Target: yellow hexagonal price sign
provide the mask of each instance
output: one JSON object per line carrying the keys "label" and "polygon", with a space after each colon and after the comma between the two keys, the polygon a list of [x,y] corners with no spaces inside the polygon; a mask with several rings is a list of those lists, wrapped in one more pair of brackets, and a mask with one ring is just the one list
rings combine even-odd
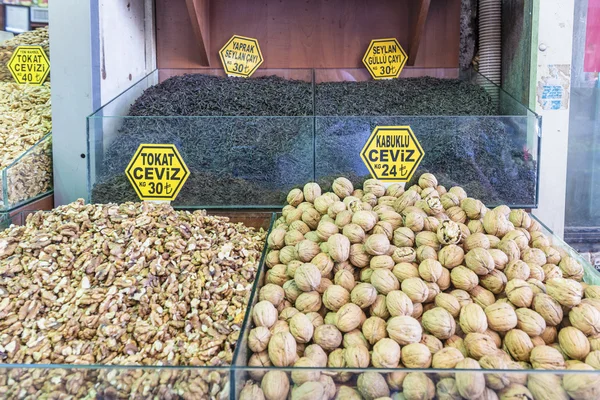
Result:
{"label": "yellow hexagonal price sign", "polygon": [[369,46],[363,57],[363,63],[369,71],[371,75],[374,79],[388,79],[397,78],[401,72],[408,59],[406,52],[395,38],[386,38],[384,39],[376,39],[371,41]]}
{"label": "yellow hexagonal price sign", "polygon": [[7,65],[13,77],[17,83],[22,84],[40,85],[44,83],[50,71],[50,63],[48,58],[41,46],[19,46],[13,53]]}
{"label": "yellow hexagonal price sign", "polygon": [[253,74],[264,61],[257,39],[234,35],[221,49],[219,53],[224,69],[228,76],[249,77]]}
{"label": "yellow hexagonal price sign", "polygon": [[132,158],[126,170],[126,174],[141,200],[153,200],[174,201],[190,174],[189,170],[175,146],[171,144],[141,144]]}
{"label": "yellow hexagonal price sign", "polygon": [[414,133],[409,126],[377,126],[373,131],[368,139],[361,152],[361,157],[373,177],[382,181],[405,182],[409,181],[416,170],[424,155],[424,152]]}

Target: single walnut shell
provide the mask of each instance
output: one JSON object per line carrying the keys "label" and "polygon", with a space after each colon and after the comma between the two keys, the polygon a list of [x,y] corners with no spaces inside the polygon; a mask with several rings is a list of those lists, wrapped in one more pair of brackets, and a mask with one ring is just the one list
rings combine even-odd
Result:
{"label": "single walnut shell", "polygon": [[400,227],[395,230],[393,235],[392,242],[395,246],[400,247],[413,247],[415,242],[415,236],[414,232],[410,229],[406,227]]}
{"label": "single walnut shell", "polygon": [[369,265],[371,256],[366,252],[364,245],[360,244],[353,244],[350,248],[349,260],[351,263],[353,265],[360,268],[364,268]]}
{"label": "single walnut shell", "polygon": [[368,307],[374,303],[377,297],[377,291],[375,287],[371,284],[367,283],[358,283],[353,289],[351,293],[351,302],[362,308]]}
{"label": "single walnut shell", "polygon": [[554,264],[545,264],[541,267],[544,272],[545,279],[544,282],[546,282],[551,279],[559,278],[563,278],[563,274],[561,269],[556,265]]}
{"label": "single walnut shell", "polygon": [[547,291],[550,296],[564,306],[573,307],[579,304],[583,295],[583,288],[581,284],[571,279],[557,278],[547,280],[546,285]]}
{"label": "single walnut shell", "polygon": [[[313,208],[305,210],[302,214],[301,219],[310,229],[316,230],[318,226],[321,219],[321,214],[315,209]],[[317,236],[318,238],[318,233]]]}
{"label": "single walnut shell", "polygon": [[350,292],[353,290],[356,285],[355,279],[353,273],[348,270],[340,270],[335,273],[334,279],[334,284],[341,286]]}
{"label": "single walnut shell", "polygon": [[408,316],[395,316],[388,320],[386,329],[389,337],[401,345],[406,345],[420,342],[422,335],[422,328],[420,323],[415,318]]}
{"label": "single walnut shell", "polygon": [[283,286],[284,291],[286,300],[290,301],[290,302],[294,303],[303,291],[298,288],[295,281],[293,279],[285,282]]}
{"label": "single walnut shell", "polygon": [[384,319],[377,317],[373,316],[366,319],[362,327],[362,332],[365,338],[369,344],[373,345],[382,339],[387,337],[386,324]]}
{"label": "single walnut shell", "polygon": [[[455,376],[457,388],[461,396],[467,399],[472,399],[480,397],[484,392],[486,385],[484,375],[483,373],[465,372],[457,372]],[[466,358],[457,363],[456,368],[459,369],[482,369],[476,360],[470,358]]]}
{"label": "single walnut shell", "polygon": [[391,316],[387,308],[386,300],[386,296],[382,295],[377,295],[374,303],[370,305],[369,310],[371,316],[379,317],[386,320]]}
{"label": "single walnut shell", "polygon": [[515,242],[521,253],[527,252],[530,248],[529,247],[529,242],[530,238],[528,235],[527,231],[516,229],[506,233],[502,239],[503,243],[505,241],[512,240]]}
{"label": "single walnut shell", "polygon": [[584,270],[583,266],[572,257],[565,257],[560,260],[559,267],[563,273],[563,277],[566,278],[575,280],[579,281],[583,280]]}
{"label": "single walnut shell", "polygon": [[391,316],[408,316],[412,315],[414,309],[413,304],[411,300],[408,295],[403,292],[399,290],[395,290],[390,292],[386,295],[386,306]]}
{"label": "single walnut shell", "polygon": [[348,260],[350,251],[350,243],[349,239],[345,236],[341,234],[334,234],[329,237],[327,241],[329,249],[329,255],[333,260],[335,262],[342,262]]}
{"label": "single walnut shell", "polygon": [[265,259],[265,262],[268,268],[271,268],[276,265],[281,263],[280,262],[279,255],[280,251],[278,250],[273,250],[269,251]]}
{"label": "single walnut shell", "polygon": [[400,288],[400,284],[398,280],[390,270],[384,269],[376,269],[371,276],[371,283],[379,293],[386,295],[392,290],[396,290]]}
{"label": "single walnut shell", "polygon": [[494,294],[499,295],[497,294],[503,293],[507,283],[507,278],[505,274],[501,271],[497,270],[493,270],[488,274],[479,278],[480,284],[485,288]]}
{"label": "single walnut shell", "polygon": [[364,245],[365,246],[365,250],[368,254],[376,256],[377,255],[384,255],[388,252],[390,244],[389,240],[386,235],[380,234],[373,234],[367,238]]}
{"label": "single walnut shell", "polygon": [[439,287],[441,291],[444,291],[451,287],[451,278],[449,269],[443,268],[442,273],[439,279],[435,282]]}
{"label": "single walnut shell", "polygon": [[556,326],[562,321],[563,317],[563,311],[561,305],[555,300],[550,296],[546,294],[539,294],[535,296],[532,307],[537,312],[544,318],[545,322],[549,325]]}
{"label": "single walnut shell", "polygon": [[413,372],[407,374],[403,381],[402,394],[406,400],[431,400],[435,398],[435,386],[432,380],[425,373],[417,372]]}
{"label": "single walnut shell", "polygon": [[535,311],[527,308],[520,308],[515,311],[517,315],[518,322],[517,323],[517,328],[522,330],[528,334],[531,337],[539,336],[543,332],[546,327],[545,321],[541,315]]}
{"label": "single walnut shell", "polygon": [[490,249],[488,251],[492,257],[494,261],[495,267],[495,269],[502,271],[503,271],[508,263],[508,257],[502,250],[496,249]]}
{"label": "single walnut shell", "polygon": [[383,183],[380,181],[376,179],[367,179],[363,184],[363,189],[365,193],[372,193],[376,195],[378,197],[384,196],[386,189]]}
{"label": "single walnut shell", "polygon": [[451,270],[450,275],[452,284],[457,288],[462,290],[469,291],[476,287],[479,281],[477,274],[471,270],[463,266],[457,266]]}
{"label": "single walnut shell", "polygon": [[416,212],[409,212],[404,216],[403,222],[404,226],[410,229],[414,232],[419,232],[423,230],[424,226],[424,221],[427,216]]}
{"label": "single walnut shell", "polygon": [[327,364],[327,355],[323,349],[319,345],[315,344],[311,344],[305,348],[304,356],[311,359],[317,367],[325,368]]}
{"label": "single walnut shell", "polygon": [[457,223],[465,223],[467,220],[467,215],[464,210],[460,207],[459,206],[455,206],[447,209],[446,208],[446,213],[449,219]]}
{"label": "single walnut shell", "polygon": [[[318,399],[324,397],[325,390],[323,386],[320,382],[308,381],[298,386],[294,386],[291,393],[291,400],[305,400]],[[294,374],[294,372],[291,373]]]}
{"label": "single walnut shell", "polygon": [[293,336],[287,332],[280,332],[273,335],[270,340],[268,346],[268,350],[269,358],[274,366],[285,367],[293,365],[297,357],[296,350],[296,342]]}
{"label": "single walnut shell", "polygon": [[512,306],[506,303],[497,302],[484,309],[488,322],[488,327],[497,332],[506,332],[516,327],[518,321],[516,313]]}
{"label": "single walnut shell", "polygon": [[515,279],[519,279],[524,281],[530,278],[530,269],[527,263],[523,261],[519,260],[515,260],[508,263],[504,270],[504,273],[509,281]]}
{"label": "single walnut shell", "polygon": [[525,262],[535,264],[541,266],[547,263],[546,255],[541,249],[533,248],[527,248],[521,252],[521,259]]}
{"label": "single walnut shell", "polygon": [[466,266],[478,275],[486,275],[495,268],[495,264],[493,259],[489,252],[485,249],[481,248],[476,248],[471,250],[466,254],[465,259]]}
{"label": "single walnut shell", "polygon": [[548,346],[536,346],[531,350],[530,357],[530,361],[534,369],[540,369],[557,370],[565,368],[565,362],[563,357],[561,353],[557,350],[552,347]]}
{"label": "single walnut shell", "polygon": [[341,286],[337,285],[332,285],[327,288],[323,294],[322,301],[326,308],[333,311],[338,311],[341,307],[350,301],[350,293],[346,289]]}
{"label": "single walnut shell", "polygon": [[373,269],[369,268],[365,268],[361,270],[360,269],[359,278],[360,280],[365,283],[370,283],[371,281],[371,277],[374,271]]}
{"label": "single walnut shell", "polygon": [[590,344],[585,335],[582,331],[574,327],[570,326],[562,329],[558,332],[558,341],[565,354],[570,358],[578,360],[584,360],[591,350]]}
{"label": "single walnut shell", "polygon": [[454,194],[449,192],[444,194],[440,195],[440,200],[444,209],[449,209],[447,208],[455,207],[460,205],[460,201],[458,197]]}
{"label": "single walnut shell", "polygon": [[488,236],[483,233],[473,233],[464,239],[463,247],[467,252],[477,248],[490,249],[490,242]]}
{"label": "single walnut shell", "polygon": [[250,331],[248,337],[248,346],[253,352],[258,353],[263,351],[267,349],[268,344],[271,337],[271,333],[268,327],[262,326],[258,326]]}
{"label": "single walnut shell", "polygon": [[436,283],[425,282],[425,284],[428,288],[428,296],[424,302],[425,303],[429,303],[428,306],[432,308],[433,306],[433,302],[437,294],[441,293],[441,289],[439,287]]}
{"label": "single walnut shell", "polygon": [[486,315],[482,307],[477,304],[468,304],[461,308],[459,321],[462,331],[467,334],[476,332],[480,333],[484,333],[488,328],[487,319]]}
{"label": "single walnut shell", "polygon": [[318,312],[322,305],[321,296],[317,291],[312,291],[310,292],[304,292],[298,296],[294,304],[298,311],[305,313],[314,312]]}
{"label": "single walnut shell", "polygon": [[[599,374],[581,373],[579,374],[566,374],[563,378],[563,387],[571,398],[575,400],[579,400],[596,399],[600,397],[600,379],[598,375]],[[592,367],[586,364],[578,364],[580,365],[575,365],[568,368],[570,370],[591,371],[595,370]]]}
{"label": "single walnut shell", "polygon": [[415,237],[415,244],[417,247],[424,246],[428,246],[434,248],[437,252],[441,248],[440,244],[435,233],[427,231],[417,233]]}
{"label": "single walnut shell", "polygon": [[432,355],[428,348],[424,344],[420,343],[412,343],[402,347],[401,353],[401,357],[402,363],[406,368],[429,368],[431,365]]}
{"label": "single walnut shell", "polygon": [[256,303],[253,309],[252,315],[255,326],[263,326],[269,328],[277,321],[278,315],[277,311],[273,305],[273,304],[266,300]]}
{"label": "single walnut shell", "polygon": [[459,316],[461,309],[461,305],[455,297],[450,294],[446,293],[441,293],[436,296],[435,301],[435,306],[443,308],[447,311],[455,318]]}
{"label": "single walnut shell", "polygon": [[335,400],[362,400],[362,398],[358,391],[348,386],[340,386],[335,397]]}
{"label": "single walnut shell", "polygon": [[364,210],[360,210],[355,212],[352,218],[352,223],[357,225],[361,227],[364,232],[369,232],[374,227],[377,222],[377,217],[372,212]]}
{"label": "single walnut shell", "polygon": [[441,264],[445,267],[450,269],[455,267],[459,265],[463,262],[464,258],[464,250],[460,247],[456,245],[448,245],[441,249],[438,253],[438,259]]}
{"label": "single walnut shell", "polygon": [[268,301],[276,307],[282,302],[285,297],[285,293],[283,288],[279,286],[274,284],[268,283],[260,289],[259,294],[259,300],[261,301],[265,300]]}
{"label": "single walnut shell", "polygon": [[433,174],[429,173],[424,173],[419,177],[418,181],[418,185],[423,189],[430,188],[434,188],[438,186],[438,182],[436,178]]}
{"label": "single walnut shell", "polygon": [[508,216],[509,221],[516,227],[521,227],[526,229],[531,226],[531,218],[525,210],[521,209],[515,209],[511,210]]}
{"label": "single walnut shell", "polygon": [[405,280],[411,278],[418,278],[420,277],[419,273],[418,268],[415,264],[407,262],[402,262],[395,265],[392,271],[394,275],[399,281],[401,284]]}
{"label": "single walnut shell", "polygon": [[487,233],[501,238],[508,232],[509,228],[508,220],[504,214],[500,211],[495,209],[486,213],[483,218],[483,223],[484,229]]}
{"label": "single walnut shell", "polygon": [[508,281],[505,290],[506,294],[511,303],[518,307],[528,307],[531,305],[533,298],[533,292],[531,288],[526,281],[519,279],[515,279]]}
{"label": "single walnut shell", "polygon": [[406,208],[412,206],[421,198],[418,192],[411,188],[405,191],[401,196],[397,198],[393,205],[394,210],[399,213],[403,212]]}
{"label": "single walnut shell", "polygon": [[418,269],[420,277],[424,280],[428,282],[436,282],[441,277],[443,268],[440,262],[436,260],[430,259],[422,261],[419,265]]}
{"label": "single walnut shell", "polygon": [[529,335],[525,332],[519,329],[511,329],[506,335],[504,339],[503,349],[515,360],[520,361],[529,361],[531,351],[534,347],[533,343]]}
{"label": "single walnut shell", "polygon": [[378,213],[380,221],[390,223],[394,231],[400,228],[403,223],[403,219],[401,215],[393,210],[394,209],[382,210]]}
{"label": "single walnut shell", "polygon": [[416,250],[410,247],[401,247],[399,248],[395,248],[392,254],[392,258],[395,263],[411,263],[416,261]]}
{"label": "single walnut shell", "polygon": [[305,314],[301,313],[296,313],[289,321],[290,332],[298,344],[299,343],[308,343],[312,338],[314,331],[314,327],[309,318]]}
{"label": "single walnut shell", "polygon": [[289,390],[289,381],[288,377],[286,373],[282,371],[273,370],[266,373],[262,380],[261,384],[261,388],[267,400],[284,400],[287,398]]}
{"label": "single walnut shell", "polygon": [[527,386],[535,400],[569,400],[569,396],[561,385],[561,376],[553,374],[530,374],[527,380]]}
{"label": "single walnut shell", "polygon": [[[266,283],[271,283],[280,286],[284,286],[282,285],[291,278],[287,274],[287,269],[286,265],[281,264],[277,264],[266,272],[266,277],[265,279]],[[286,249],[284,248],[281,253]]]}
{"label": "single walnut shell", "polygon": [[391,372],[386,374],[386,381],[388,384],[391,390],[397,391],[398,390],[402,390],[404,380],[408,374],[407,372],[397,370],[393,372]]}
{"label": "single walnut shell", "polygon": [[369,343],[359,328],[351,331],[344,334],[342,344],[345,349],[352,346],[361,346],[370,349],[371,347]]}
{"label": "single walnut shell", "polygon": [[337,311],[337,318],[336,327],[342,332],[348,332],[357,328],[361,323],[362,311],[358,305],[352,303],[348,303],[343,306]]}
{"label": "single walnut shell", "polygon": [[[421,322],[424,329],[437,338],[442,340],[450,338],[455,332],[456,324],[452,315],[442,307],[435,307],[430,310],[424,312]],[[485,314],[483,314],[484,320],[485,318]]]}
{"label": "single walnut shell", "polygon": [[318,327],[314,330],[313,338],[313,342],[318,345],[324,350],[333,350],[337,348],[341,345],[342,341],[342,334],[335,325],[325,324]]}
{"label": "single walnut shell", "polygon": [[425,301],[428,297],[429,291],[428,287],[422,279],[418,278],[410,278],[404,280],[401,284],[401,289],[410,299],[414,303],[421,303]]}
{"label": "single walnut shell", "polygon": [[[528,265],[530,269],[530,279],[535,279],[541,282],[545,281],[545,274],[543,269],[542,266],[532,264],[528,264]],[[545,285],[544,288],[545,290]]]}
{"label": "single walnut shell", "polygon": [[388,338],[382,338],[374,344],[372,355],[372,362],[374,367],[379,368],[396,368],[399,366],[401,354],[401,350],[400,345],[393,340]]}
{"label": "single walnut shell", "polygon": [[376,372],[366,372],[359,375],[357,381],[357,388],[363,399],[368,400],[374,400],[383,397],[389,397],[390,391],[385,379],[383,375]]}
{"label": "single walnut shell", "polygon": [[352,223],[344,226],[343,229],[343,235],[347,237],[351,244],[359,244],[363,242],[365,238],[365,231],[357,224]]}
{"label": "single walnut shell", "polygon": [[569,320],[573,326],[582,331],[587,336],[600,334],[600,311],[590,304],[583,302],[572,308],[569,313]]}
{"label": "single walnut shell", "polygon": [[385,235],[388,239],[388,240],[392,240],[394,230],[392,224],[388,222],[383,221],[379,221],[375,226],[372,231],[373,234],[381,234]]}
{"label": "single walnut shell", "polygon": [[535,232],[531,232],[531,246],[536,248],[540,248],[545,247],[550,245],[550,241],[546,235],[542,232],[538,231],[533,231]]}
{"label": "single walnut shell", "polygon": [[250,381],[245,384],[243,389],[241,390],[239,400],[265,400],[264,394],[262,390],[258,385],[254,384]]}
{"label": "single walnut shell", "polygon": [[335,219],[335,223],[338,227],[343,229],[344,227],[352,223],[353,212],[349,210],[344,210],[337,213]]}
{"label": "single walnut shell", "polygon": [[464,290],[459,289],[455,289],[450,292],[451,295],[457,299],[461,306],[462,307],[466,306],[465,305],[473,303],[473,301],[471,298],[470,294]]}
{"label": "single walnut shell", "polygon": [[514,240],[508,240],[504,239],[497,244],[496,248],[504,252],[507,257],[509,262],[520,259],[520,250],[517,244]]}
{"label": "single walnut shell", "polygon": [[457,363],[463,360],[464,358],[463,354],[457,349],[452,347],[446,347],[433,354],[432,363],[432,368],[447,369],[451,369],[455,368]]}
{"label": "single walnut shell", "polygon": [[313,203],[314,201],[317,197],[321,196],[321,192],[322,192],[320,187],[317,183],[313,182],[312,182],[305,184],[305,185],[303,189],[304,199],[308,202]]}
{"label": "single walnut shell", "polygon": [[[297,254],[297,259],[301,261],[306,263],[313,259],[317,255],[321,252],[321,250],[318,244],[309,240],[305,239],[295,245],[295,249]],[[281,259],[281,253],[280,256]]]}
{"label": "single walnut shell", "polygon": [[490,291],[480,286],[477,286],[469,292],[474,302],[484,308],[492,304],[496,301],[494,294]]}
{"label": "single walnut shell", "polygon": [[391,256],[387,255],[381,255],[379,256],[373,256],[370,261],[369,267],[373,269],[385,269],[392,270],[395,265],[395,263]]}
{"label": "single walnut shell", "polygon": [[485,334],[479,333],[468,333],[464,339],[464,344],[466,349],[469,356],[477,360],[487,354],[491,354],[497,351],[498,347],[493,339],[489,336]]}
{"label": "single walnut shell", "polygon": [[437,251],[433,248],[429,246],[421,246],[416,249],[416,258],[419,263],[427,259],[432,259],[437,260]]}
{"label": "single walnut shell", "polygon": [[558,265],[559,264],[561,260],[561,256],[558,250],[557,250],[550,246],[546,246],[541,248],[541,249],[544,253],[546,257],[546,262],[552,264]]}
{"label": "single walnut shell", "polygon": [[369,366],[370,362],[370,357],[368,349],[366,347],[359,345],[355,345],[346,348],[344,352],[344,359],[347,367],[354,368],[365,368]]}
{"label": "single walnut shell", "polygon": [[285,245],[294,246],[298,243],[305,239],[304,234],[299,231],[295,230],[290,230],[286,233],[285,237],[284,242],[285,240]]}
{"label": "single walnut shell", "polygon": [[296,269],[294,276],[294,280],[297,287],[301,290],[305,292],[309,292],[317,289],[321,282],[321,273],[319,269],[313,264],[309,263],[305,263]]}
{"label": "single walnut shell", "polygon": [[354,189],[352,182],[346,178],[342,177],[338,177],[333,181],[332,185],[332,189],[335,194],[342,199],[346,197],[351,195]]}
{"label": "single walnut shell", "polygon": [[[480,366],[484,369],[489,370],[498,370],[509,369],[510,357],[500,350],[495,353],[483,356],[479,361]],[[485,374],[485,378],[487,386],[495,391],[503,389],[511,384],[510,376],[511,377],[515,376],[515,374],[497,373],[491,373],[489,372]]]}

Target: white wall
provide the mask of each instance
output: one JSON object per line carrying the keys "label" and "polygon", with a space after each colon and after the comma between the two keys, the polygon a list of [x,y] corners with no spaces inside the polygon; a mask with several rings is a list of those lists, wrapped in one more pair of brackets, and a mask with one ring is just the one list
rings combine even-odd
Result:
{"label": "white wall", "polygon": [[[564,233],[564,227],[569,123],[569,101],[574,9],[574,0],[539,0],[539,29],[537,46],[533,47],[533,51],[537,51],[537,89],[535,102],[536,112],[542,115],[542,145],[541,149],[539,207],[534,213],[551,229],[558,235],[562,237]],[[563,86],[563,96],[561,100],[559,109],[544,109],[543,95],[544,87],[553,86]]]}
{"label": "white wall", "polygon": [[86,117],[155,68],[153,1],[103,0],[62,0],[52,2],[49,11],[52,95],[55,201],[56,205],[68,203],[82,197],[87,199],[87,124]]}

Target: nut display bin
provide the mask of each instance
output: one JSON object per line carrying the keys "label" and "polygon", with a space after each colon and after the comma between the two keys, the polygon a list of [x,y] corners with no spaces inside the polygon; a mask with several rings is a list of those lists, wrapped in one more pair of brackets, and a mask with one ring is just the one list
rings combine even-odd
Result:
{"label": "nut display bin", "polygon": [[[304,69],[258,70],[254,77],[272,75],[311,83],[313,95],[308,108],[314,111],[308,116],[127,116],[130,107],[145,90],[172,76],[193,73],[224,76],[223,70],[202,69],[198,70],[155,70],[93,114],[88,117],[88,178],[89,200],[98,202],[138,200],[137,195],[125,175],[125,169],[138,146],[143,143],[174,143],[191,171],[191,175],[173,205],[178,207],[219,208],[251,208],[280,207],[288,191],[312,180],[323,183],[325,188],[336,176],[347,176],[356,182],[367,178],[368,170],[360,158],[360,151],[375,126],[388,125],[410,125],[426,153],[416,175],[427,170],[437,175],[445,186],[460,185],[489,205],[504,204],[515,207],[537,207],[539,155],[541,136],[541,118],[477,73],[464,73],[459,78],[482,87],[489,93],[497,111],[496,115],[472,116],[433,115],[429,116],[381,116],[367,110],[363,115],[325,115],[321,112],[323,101],[319,96],[319,83],[335,80],[366,80],[366,70],[316,70]],[[456,70],[407,68],[402,72],[406,77],[425,76],[457,77]]]}
{"label": "nut display bin", "polygon": [[53,187],[52,162],[52,138],[50,132],[9,165],[0,171],[1,182],[0,199],[0,211],[8,211],[52,193]]}

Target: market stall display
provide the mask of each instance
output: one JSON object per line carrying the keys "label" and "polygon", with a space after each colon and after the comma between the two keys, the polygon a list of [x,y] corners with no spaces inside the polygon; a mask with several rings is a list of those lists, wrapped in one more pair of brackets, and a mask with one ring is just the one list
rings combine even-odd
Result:
{"label": "market stall display", "polygon": [[2,185],[0,189],[0,209],[9,210],[31,200],[47,194],[51,191],[53,186],[52,163],[52,146],[50,133],[52,128],[51,115],[50,82],[39,86],[21,85],[10,82],[0,82],[0,146],[3,150],[0,156],[0,178]]}
{"label": "market stall display", "polygon": [[405,189],[399,185],[386,186],[372,178],[356,189],[347,177],[334,179],[331,192],[324,193],[316,182],[288,192],[287,203],[269,235],[263,283],[258,289],[247,336],[248,357],[248,368],[244,387],[238,387],[240,399],[331,398],[375,399],[380,398],[430,399],[437,398],[565,398],[581,399],[597,397],[600,386],[599,374],[537,375],[534,370],[560,370],[589,371],[599,368],[600,347],[597,343],[600,331],[599,274],[543,231],[543,227],[525,211],[504,206],[488,209],[480,200],[470,197],[462,187],[444,188],[431,173],[421,174],[416,184]]}
{"label": "market stall display", "polygon": [[[383,81],[323,81],[332,74],[331,70],[259,70],[263,76],[245,79],[222,77],[222,71],[208,70],[202,74],[187,74],[187,70],[154,72],[90,117],[88,139],[90,146],[90,199],[95,202],[136,201],[137,195],[124,176],[125,169],[138,146],[143,143],[175,143],[191,170],[191,176],[174,204],[183,207],[211,207],[228,206],[251,207],[279,206],[291,188],[309,180],[315,180],[327,187],[337,175],[348,176],[356,186],[369,177],[369,172],[357,156],[372,130],[379,125],[410,125],[428,154],[421,167],[438,175],[441,183],[448,186],[461,185],[488,204],[508,203],[512,206],[534,206],[537,198],[537,162],[539,143],[539,121],[534,114],[505,95],[499,105],[495,104],[485,85],[475,84],[472,78],[451,79],[426,76]],[[522,182],[520,186],[508,184],[514,180]]]}

